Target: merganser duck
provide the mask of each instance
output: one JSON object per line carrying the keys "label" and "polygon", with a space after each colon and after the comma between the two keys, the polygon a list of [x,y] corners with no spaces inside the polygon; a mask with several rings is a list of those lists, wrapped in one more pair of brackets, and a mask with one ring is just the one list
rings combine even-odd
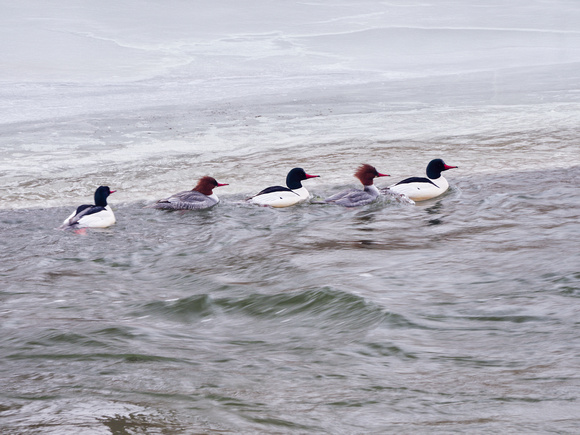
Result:
{"label": "merganser duck", "polygon": [[159,200],[148,208],[152,208],[166,210],[196,210],[209,208],[217,204],[220,200],[213,191],[214,188],[229,185],[218,183],[213,177],[205,176],[199,180],[197,185],[191,190],[177,193],[165,199]]}
{"label": "merganser duck", "polygon": [[278,208],[291,206],[309,199],[310,195],[306,188],[302,186],[301,181],[311,178],[320,177],[317,175],[309,175],[301,168],[294,168],[287,174],[286,181],[287,187],[279,186],[275,186],[269,187],[263,190],[256,195],[248,199],[249,202],[260,205],[274,207]]}
{"label": "merganser duck", "polygon": [[421,201],[430,199],[438,196],[447,191],[449,184],[445,178],[441,174],[442,171],[457,168],[457,166],[450,166],[444,163],[443,159],[433,159],[428,165],[426,171],[427,178],[421,177],[413,177],[405,179],[393,185],[388,187],[388,190],[399,194],[403,194],[414,201]]}
{"label": "merganser duck", "polygon": [[367,164],[362,164],[357,170],[354,176],[360,180],[364,187],[364,190],[354,189],[347,190],[336,194],[326,199],[324,202],[338,204],[347,207],[354,207],[368,204],[376,200],[380,194],[379,190],[373,183],[374,178],[379,177],[384,177],[389,175],[379,173],[374,166]]}
{"label": "merganser duck", "polygon": [[64,221],[60,229],[73,228],[73,229],[82,228],[105,228],[115,224],[116,220],[113,211],[107,203],[107,197],[116,191],[111,189],[107,186],[101,186],[96,189],[94,196],[95,205],[81,205]]}

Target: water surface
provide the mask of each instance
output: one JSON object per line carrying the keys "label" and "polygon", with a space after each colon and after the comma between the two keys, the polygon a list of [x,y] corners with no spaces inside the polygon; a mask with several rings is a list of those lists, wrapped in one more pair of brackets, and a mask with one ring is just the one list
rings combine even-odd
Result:
{"label": "water surface", "polygon": [[[298,3],[245,1],[203,5],[199,2],[45,3],[28,0],[6,6],[0,17],[0,182],[0,427],[5,434],[116,433],[577,433],[579,392],[580,198],[579,122],[580,8],[571,1],[479,5],[475,2],[381,3],[375,1]],[[429,159],[440,157],[459,168],[445,173],[451,187],[444,196],[412,206],[387,197],[357,210],[311,203],[278,210],[247,205],[243,199],[269,185],[282,183],[288,170],[297,165],[322,177],[304,182],[316,200],[358,185],[352,174],[360,163],[370,163],[392,177],[376,182],[381,187],[408,176],[421,175]],[[75,233],[55,230],[77,205],[90,201],[95,188],[103,183],[118,191],[109,198],[119,223],[108,229]],[[165,212],[144,208],[150,202],[193,186],[206,173],[229,185],[216,190],[222,201],[215,209],[199,212]]]}

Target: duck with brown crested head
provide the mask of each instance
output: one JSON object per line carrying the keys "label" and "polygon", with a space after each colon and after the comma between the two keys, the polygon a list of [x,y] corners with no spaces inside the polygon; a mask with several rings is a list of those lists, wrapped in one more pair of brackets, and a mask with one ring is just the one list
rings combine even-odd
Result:
{"label": "duck with brown crested head", "polygon": [[355,207],[368,204],[374,201],[379,197],[380,193],[376,186],[373,183],[374,178],[388,176],[387,174],[383,174],[378,172],[375,167],[369,164],[362,164],[357,170],[354,176],[360,180],[364,187],[364,190],[354,189],[347,190],[336,194],[326,199],[325,202],[341,205],[347,207]]}
{"label": "duck with brown crested head", "polygon": [[219,199],[213,191],[214,188],[229,185],[218,183],[213,177],[205,176],[200,179],[195,187],[191,190],[177,193],[165,199],[160,200],[147,207],[164,210],[197,210],[209,208],[219,203]]}

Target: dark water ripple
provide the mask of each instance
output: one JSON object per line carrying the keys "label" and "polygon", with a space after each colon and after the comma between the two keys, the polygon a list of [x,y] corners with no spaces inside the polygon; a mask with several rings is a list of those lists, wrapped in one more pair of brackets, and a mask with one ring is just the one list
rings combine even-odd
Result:
{"label": "dark water ripple", "polygon": [[576,304],[580,291],[580,255],[577,247],[580,230],[580,168],[544,172],[540,183],[536,172],[483,177],[455,177],[452,190],[441,199],[410,207],[387,199],[358,211],[312,204],[281,210],[246,206],[239,197],[225,198],[217,208],[199,213],[165,213],[143,208],[141,203],[115,205],[119,223],[113,228],[80,235],[54,231],[68,210],[62,208],[0,211],[3,238],[0,242],[1,313],[0,422],[3,433],[196,433],[415,433],[451,432],[575,433],[580,426],[576,409],[580,390],[578,312]]}

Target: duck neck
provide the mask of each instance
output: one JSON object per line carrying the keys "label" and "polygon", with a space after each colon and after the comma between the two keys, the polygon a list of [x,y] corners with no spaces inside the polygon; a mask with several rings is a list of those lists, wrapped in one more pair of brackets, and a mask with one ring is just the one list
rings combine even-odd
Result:
{"label": "duck neck", "polygon": [[296,190],[302,188],[301,180],[289,177],[287,177],[286,183],[288,188],[292,190]]}
{"label": "duck neck", "polygon": [[369,185],[365,185],[364,187],[364,190],[374,196],[378,196],[380,193],[379,189],[373,184]]}
{"label": "duck neck", "polygon": [[95,203],[96,206],[103,207],[107,207],[107,197],[104,195],[98,195],[96,194],[94,199]]}
{"label": "duck neck", "polygon": [[208,195],[209,198],[216,202],[219,202],[219,198],[218,197],[215,193],[210,193],[212,194]]}

